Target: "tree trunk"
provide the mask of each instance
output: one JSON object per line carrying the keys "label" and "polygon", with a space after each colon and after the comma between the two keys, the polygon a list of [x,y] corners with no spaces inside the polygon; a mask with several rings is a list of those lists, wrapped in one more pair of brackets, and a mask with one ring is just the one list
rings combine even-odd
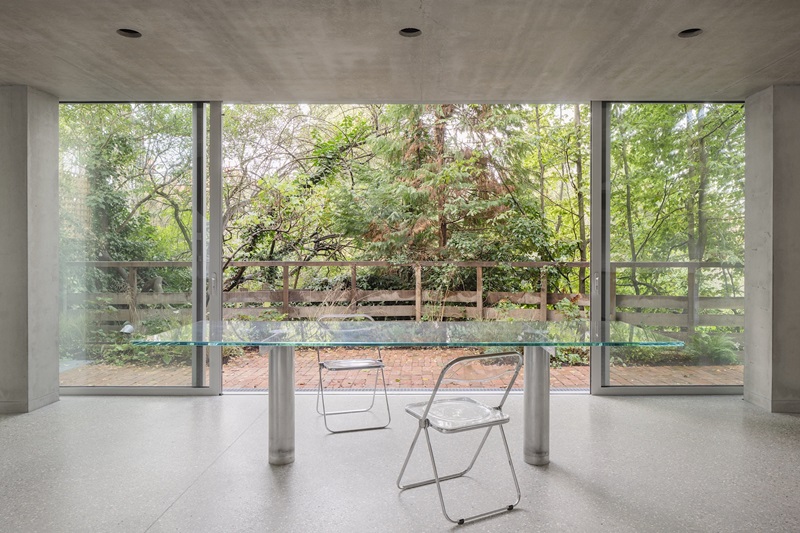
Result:
{"label": "tree trunk", "polygon": [[698,183],[696,207],[697,211],[697,225],[695,234],[696,238],[693,252],[690,252],[690,259],[694,261],[702,261],[704,258],[708,235],[708,217],[706,207],[706,191],[708,184],[708,156],[704,137],[701,137],[698,144]]}
{"label": "tree trunk", "polygon": [[[579,233],[580,245],[579,243],[580,261],[584,263],[587,259],[587,241],[585,215],[585,201],[583,187],[583,170],[582,153],[580,105],[574,104],[574,121],[576,140],[576,156],[575,163]],[[582,294],[586,294],[586,267],[579,267],[579,283],[578,292]]]}
{"label": "tree trunk", "polygon": [[540,105],[534,106],[535,112],[536,131],[537,137],[537,156],[539,167],[539,183],[540,205],[540,211],[543,222],[546,223],[545,210],[545,167],[542,155],[542,134],[540,110]]}
{"label": "tree trunk", "polygon": [[[625,181],[626,199],[625,209],[626,215],[626,223],[630,255],[630,260],[634,263],[637,259],[637,253],[633,228],[632,211],[632,192],[630,182],[630,169],[627,156],[627,146],[624,140],[621,143],[621,157],[623,164],[623,169]],[[640,295],[640,289],[637,277],[636,267],[631,267],[631,281],[635,294]]]}
{"label": "tree trunk", "polygon": [[[447,121],[453,114],[456,106],[452,104],[444,104],[436,107],[433,142],[435,151],[435,169],[440,174],[445,164],[446,146],[446,125]],[[440,252],[446,248],[448,237],[448,221],[445,214],[445,209],[447,190],[446,184],[437,184],[434,194],[435,194],[438,211],[438,237]]]}
{"label": "tree trunk", "polygon": [[687,194],[687,199],[685,203],[687,219],[687,234],[688,254],[690,261],[703,261],[708,235],[708,221],[706,193],[709,178],[708,157],[704,131],[706,121],[701,109],[697,109],[697,120],[694,132],[695,137],[691,141],[692,153],[688,154],[690,160],[694,161],[695,180]]}

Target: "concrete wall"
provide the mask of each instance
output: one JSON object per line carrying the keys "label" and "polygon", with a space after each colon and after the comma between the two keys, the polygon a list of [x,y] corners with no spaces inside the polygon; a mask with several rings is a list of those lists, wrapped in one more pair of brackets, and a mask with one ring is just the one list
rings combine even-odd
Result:
{"label": "concrete wall", "polygon": [[0,267],[0,413],[26,412],[58,400],[58,342],[59,274],[56,267],[58,256],[58,99],[52,96],[27,87],[8,86],[0,88],[0,187],[0,247],[3,251]]}
{"label": "concrete wall", "polygon": [[800,412],[800,265],[800,86],[776,86],[757,93],[746,100],[746,199],[745,306],[745,366],[744,395],[746,400],[774,412]]}
{"label": "concrete wall", "polygon": [[744,399],[771,411],[772,367],[772,223],[773,189],[772,185],[773,165],[772,151],[773,115],[772,111],[773,89],[769,88],[750,97],[746,102],[746,141],[745,220],[745,360]]}

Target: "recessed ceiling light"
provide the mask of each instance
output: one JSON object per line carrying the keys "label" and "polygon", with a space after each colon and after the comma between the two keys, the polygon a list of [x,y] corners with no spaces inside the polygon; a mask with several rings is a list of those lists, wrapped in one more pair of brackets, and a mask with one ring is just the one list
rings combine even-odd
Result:
{"label": "recessed ceiling light", "polygon": [[399,33],[401,36],[408,37],[416,37],[420,35],[422,33],[420,29],[411,27],[407,27],[400,30]]}
{"label": "recessed ceiling light", "polygon": [[116,29],[116,33],[124,37],[133,38],[139,38],[143,36],[139,31],[132,29],[125,28],[121,28],[117,30]]}
{"label": "recessed ceiling light", "polygon": [[703,33],[703,30],[699,28],[691,28],[682,31],[678,33],[678,37],[683,38],[690,38],[695,37]]}

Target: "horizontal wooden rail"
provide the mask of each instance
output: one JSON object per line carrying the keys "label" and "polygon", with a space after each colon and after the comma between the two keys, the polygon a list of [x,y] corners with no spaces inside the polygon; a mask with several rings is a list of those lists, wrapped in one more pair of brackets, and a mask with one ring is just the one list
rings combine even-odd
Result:
{"label": "horizontal wooden rail", "polygon": [[174,261],[88,261],[82,262],[68,261],[63,264],[70,267],[83,266],[101,268],[183,268],[192,267],[192,262]]}
{"label": "horizontal wooden rail", "polygon": [[502,267],[525,268],[564,267],[576,268],[590,266],[590,262],[555,262],[537,261],[515,262],[479,261],[454,261],[450,262],[436,261],[402,262],[374,261],[231,261],[226,268],[247,267],[280,267],[284,266],[295,267],[347,267],[351,266],[362,267],[413,267],[417,265],[425,267],[448,266],[473,268],[478,267]]}
{"label": "horizontal wooden rail", "polygon": [[737,269],[744,268],[744,264],[736,263],[710,262],[683,262],[678,261],[674,262],[611,262],[612,268],[640,268],[644,269],[651,268],[697,268],[701,269],[708,268],[732,268]]}
{"label": "horizontal wooden rail", "polygon": [[[665,308],[686,309],[688,305],[688,300],[687,296],[671,296],[627,295],[616,295],[616,308]],[[699,297],[700,309],[743,309],[745,300],[744,297]]]}
{"label": "horizontal wooden rail", "polygon": [[[291,319],[313,318],[333,307],[346,312],[362,312],[377,317],[402,318],[561,320],[564,316],[552,307],[567,297],[586,315],[591,301],[587,294],[552,293],[548,291],[548,268],[589,268],[589,262],[549,262],[539,261],[509,262],[483,261],[398,263],[386,261],[236,261],[228,264],[226,268],[257,268],[276,267],[282,270],[275,287],[262,290],[234,290],[223,293],[224,316],[230,318],[241,316],[255,317],[282,314]],[[629,268],[686,268],[689,295],[638,295],[616,294],[616,275],[612,276],[612,307],[615,319],[639,325],[681,329],[683,336],[689,335],[698,327],[714,326],[740,330],[744,324],[744,298],[735,296],[699,297],[698,273],[704,269],[726,268],[741,269],[743,265],[715,262],[612,262],[612,272]],[[191,294],[181,292],[139,292],[137,278],[139,269],[166,268],[191,268],[191,262],[173,261],[91,261],[64,263],[70,267],[125,269],[129,291],[121,293],[97,293],[65,294],[63,300],[67,308],[84,308],[91,320],[108,327],[125,321],[138,322],[146,320],[178,318],[182,320],[190,320]],[[485,291],[484,285],[485,268],[537,268],[541,290],[526,292]],[[476,269],[477,290],[442,292],[423,289],[422,269],[443,266]],[[363,290],[357,288],[357,270],[368,267],[413,268],[416,287],[412,289]],[[328,291],[291,288],[289,284],[298,269],[333,267],[349,270],[350,286]]]}

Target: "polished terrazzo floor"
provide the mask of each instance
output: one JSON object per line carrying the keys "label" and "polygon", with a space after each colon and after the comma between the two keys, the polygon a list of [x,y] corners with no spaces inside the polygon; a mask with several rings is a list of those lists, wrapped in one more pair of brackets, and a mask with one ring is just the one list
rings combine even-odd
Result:
{"label": "polished terrazzo floor", "polygon": [[[444,531],[453,528],[442,516],[433,486],[399,493],[394,483],[414,430],[414,420],[403,412],[403,406],[422,397],[398,394],[391,396],[393,419],[389,429],[353,434],[328,435],[314,409],[314,395],[297,396],[297,461],[290,466],[276,467],[267,465],[267,396],[250,394],[215,397],[70,397],[27,415],[0,415],[0,530],[11,532],[159,532],[272,531],[279,532]],[[769,414],[733,396],[701,397],[594,397],[586,395],[552,395],[551,465],[537,468],[522,462],[522,395],[513,395],[506,406],[512,418],[507,430],[524,499],[514,512],[460,527],[465,531],[673,532],[684,531],[800,531],[800,508],[797,490],[800,477],[800,416]],[[507,497],[511,489],[497,440],[491,439],[471,478],[445,487],[456,511]],[[444,467],[463,458],[472,442],[470,434],[436,439]],[[416,455],[411,473],[424,473],[426,455]],[[351,394],[341,401],[363,400]]]}

